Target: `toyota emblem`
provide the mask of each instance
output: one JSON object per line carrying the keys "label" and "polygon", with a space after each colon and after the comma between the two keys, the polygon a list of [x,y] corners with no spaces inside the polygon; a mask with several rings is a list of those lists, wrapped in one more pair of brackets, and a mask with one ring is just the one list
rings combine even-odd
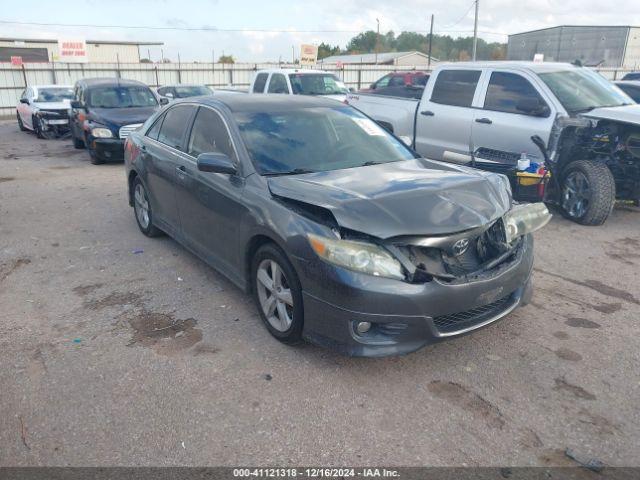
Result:
{"label": "toyota emblem", "polygon": [[455,242],[452,247],[452,251],[454,255],[455,256],[459,256],[466,252],[468,248],[469,244],[469,240],[465,238],[464,238]]}

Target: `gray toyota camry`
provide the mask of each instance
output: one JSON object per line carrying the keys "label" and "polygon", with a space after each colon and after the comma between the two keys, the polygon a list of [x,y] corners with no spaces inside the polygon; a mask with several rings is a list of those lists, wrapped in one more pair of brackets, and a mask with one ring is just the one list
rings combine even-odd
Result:
{"label": "gray toyota camry", "polygon": [[152,237],[165,232],[254,297],[259,314],[272,336],[289,345],[304,339],[350,355],[377,356],[408,353],[434,342],[462,335],[495,322],[530,300],[533,242],[531,234],[551,218],[543,204],[513,205],[508,181],[504,176],[424,159],[355,108],[327,99],[271,95],[221,95],[178,101],[158,112],[126,140],[125,157],[130,202],[141,232]]}

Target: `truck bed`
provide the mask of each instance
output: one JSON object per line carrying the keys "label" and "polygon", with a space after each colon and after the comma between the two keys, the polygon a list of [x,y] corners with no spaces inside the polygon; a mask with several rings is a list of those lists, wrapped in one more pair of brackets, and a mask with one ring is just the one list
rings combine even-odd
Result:
{"label": "truck bed", "polygon": [[346,102],[366,114],[393,133],[398,136],[406,136],[412,138],[414,133],[413,126],[415,114],[417,108],[420,100],[401,97],[397,97],[365,93],[351,93],[347,95]]}

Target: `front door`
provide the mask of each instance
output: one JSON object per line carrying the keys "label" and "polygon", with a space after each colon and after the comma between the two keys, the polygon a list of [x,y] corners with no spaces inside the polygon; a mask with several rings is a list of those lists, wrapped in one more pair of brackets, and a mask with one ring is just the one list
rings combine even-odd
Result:
{"label": "front door", "polygon": [[197,167],[197,157],[202,153],[216,152],[225,154],[238,163],[237,155],[227,127],[220,114],[212,108],[201,106],[198,110],[188,140],[186,154],[179,168],[176,192],[183,234],[186,241],[212,264],[230,276],[237,275],[237,269],[241,260],[238,256],[237,233],[239,229],[239,222],[246,210],[242,202],[244,179],[240,176],[199,171]]}
{"label": "front door", "polygon": [[[540,151],[531,140],[531,136],[537,135],[547,142],[551,131],[555,116],[551,102],[547,101],[528,79],[517,73],[502,71],[493,71],[489,77],[482,107],[474,111],[474,121],[472,125],[472,148],[478,162],[495,163],[514,166],[522,153],[526,153],[530,160],[539,162],[543,159]],[[538,110],[532,110],[533,105],[539,105]]]}

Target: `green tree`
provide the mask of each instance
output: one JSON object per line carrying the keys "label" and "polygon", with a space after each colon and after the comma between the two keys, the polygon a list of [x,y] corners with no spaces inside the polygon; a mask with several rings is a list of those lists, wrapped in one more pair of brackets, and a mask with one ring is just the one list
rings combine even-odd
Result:
{"label": "green tree", "polygon": [[218,60],[218,63],[229,64],[234,64],[235,62],[235,60],[233,56],[231,55],[221,55]]}
{"label": "green tree", "polygon": [[338,55],[342,52],[339,46],[332,46],[329,44],[325,44],[323,41],[318,47],[318,59],[320,60],[334,55]]}

